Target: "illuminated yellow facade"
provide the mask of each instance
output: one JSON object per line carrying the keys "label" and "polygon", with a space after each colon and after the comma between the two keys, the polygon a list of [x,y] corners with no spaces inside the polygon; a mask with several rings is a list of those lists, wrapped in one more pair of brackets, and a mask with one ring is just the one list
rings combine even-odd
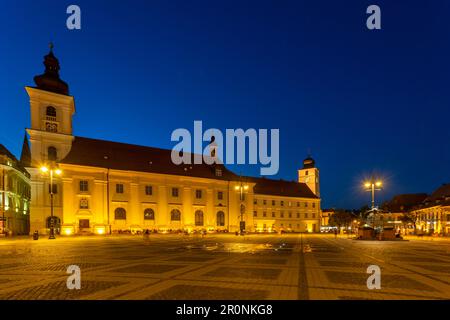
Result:
{"label": "illuminated yellow facade", "polygon": [[17,159],[0,143],[0,235],[21,235],[29,233],[29,222],[30,190],[30,175]]}
{"label": "illuminated yellow facade", "polygon": [[418,233],[441,234],[450,235],[450,201],[445,201],[443,204],[431,205],[427,207],[419,208],[411,212],[416,218],[416,228]]}
{"label": "illuminated yellow facade", "polygon": [[[31,127],[27,129],[30,142],[30,163],[26,166],[31,175],[31,213],[30,217],[31,231],[47,232],[49,228],[50,199],[49,192],[51,187],[48,175],[38,169],[44,165],[57,165],[62,171],[62,175],[54,178],[54,210],[56,232],[67,235],[89,233],[105,234],[118,232],[137,232],[145,230],[172,231],[191,231],[196,229],[210,231],[239,231],[244,221],[246,231],[281,231],[318,232],[320,225],[320,199],[318,193],[318,170],[309,161],[306,168],[299,170],[299,179],[308,173],[314,183],[313,192],[307,183],[237,176],[222,165],[175,165],[170,160],[170,150],[131,145],[73,136],[72,117],[75,112],[74,98],[68,94],[68,87],[53,70],[59,70],[59,64],[52,52],[45,59],[46,71],[36,82],[38,87],[25,87],[30,99]],[[46,76],[53,71],[53,76]]]}

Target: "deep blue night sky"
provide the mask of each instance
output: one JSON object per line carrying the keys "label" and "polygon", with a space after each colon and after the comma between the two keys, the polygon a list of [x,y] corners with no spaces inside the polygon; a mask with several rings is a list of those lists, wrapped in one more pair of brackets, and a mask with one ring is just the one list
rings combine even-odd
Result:
{"label": "deep blue night sky", "polygon": [[[324,207],[358,207],[369,203],[369,195],[361,190],[362,180],[374,171],[384,178],[385,186],[380,199],[386,199],[397,193],[430,192],[444,182],[450,182],[450,94],[450,2],[445,0],[421,1],[231,1],[227,0],[183,1],[29,1],[2,2],[0,24],[2,37],[0,91],[1,120],[0,141],[19,157],[25,127],[29,126],[29,105],[24,86],[34,85],[32,77],[43,72],[42,62],[50,40],[55,43],[54,51],[61,64],[61,77],[68,83],[76,101],[74,135],[168,148],[174,145],[170,140],[171,132],[177,128],[193,129],[193,120],[203,120],[205,128],[280,128],[280,171],[276,178],[295,179],[309,148],[321,171],[321,188]],[[370,31],[365,27],[366,7],[377,3],[382,9],[382,30]],[[80,5],[82,12],[82,31],[69,31],[66,27],[66,7],[71,4]],[[238,173],[259,175],[259,166],[231,167]]]}

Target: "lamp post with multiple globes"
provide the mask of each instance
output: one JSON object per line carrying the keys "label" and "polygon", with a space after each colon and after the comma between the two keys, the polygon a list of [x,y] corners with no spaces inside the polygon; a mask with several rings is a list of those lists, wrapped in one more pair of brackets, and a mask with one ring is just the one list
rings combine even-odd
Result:
{"label": "lamp post with multiple globes", "polygon": [[370,181],[366,181],[364,184],[366,191],[371,192],[371,201],[372,221],[372,225],[374,228],[375,220],[375,209],[376,211],[375,202],[375,191],[377,191],[381,190],[382,186],[382,181],[374,178],[373,176]]}
{"label": "lamp post with multiple globes", "polygon": [[371,206],[371,210],[375,208],[375,191],[377,191],[381,190],[382,184],[383,183],[379,180],[375,180],[373,177],[371,180],[364,183],[364,187],[367,189],[365,190],[371,192],[372,196]]}
{"label": "lamp post with multiple globes", "polygon": [[62,173],[61,169],[54,165],[50,166],[51,167],[43,166],[39,170],[44,174],[49,174],[50,180],[50,205],[51,209],[50,214],[50,230],[49,239],[55,239],[54,226],[54,213],[53,215],[54,209],[53,201],[54,195],[54,190],[53,179],[54,175],[60,176]]}

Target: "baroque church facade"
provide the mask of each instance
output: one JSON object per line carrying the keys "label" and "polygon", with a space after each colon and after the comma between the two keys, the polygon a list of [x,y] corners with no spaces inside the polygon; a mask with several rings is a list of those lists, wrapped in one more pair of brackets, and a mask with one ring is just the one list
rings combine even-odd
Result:
{"label": "baroque church facade", "polygon": [[[44,57],[45,73],[34,78],[36,85],[25,88],[29,96],[31,121],[20,160],[31,176],[30,232],[48,233],[52,221],[56,232],[65,235],[92,233],[101,234],[142,231],[147,229],[162,232],[178,230],[189,231],[198,230],[235,232],[243,228],[250,232],[292,231],[297,232],[318,232],[320,228],[320,208],[319,171],[310,157],[304,160],[302,168],[298,170],[298,182],[238,176],[221,164],[174,165],[171,160],[171,150],[113,142],[75,136],[72,121],[75,110],[74,97],[69,94],[69,87],[59,76],[59,62],[52,50]],[[52,175],[52,186],[48,175],[40,170],[43,166],[61,169],[61,175]]]}

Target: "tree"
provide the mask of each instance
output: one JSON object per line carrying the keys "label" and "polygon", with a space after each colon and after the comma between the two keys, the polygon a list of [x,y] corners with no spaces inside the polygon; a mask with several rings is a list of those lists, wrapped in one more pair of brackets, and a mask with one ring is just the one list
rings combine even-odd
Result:
{"label": "tree", "polygon": [[335,212],[330,218],[328,223],[332,226],[336,226],[339,228],[343,227],[342,226],[346,227],[350,225],[355,216],[350,212],[345,210],[339,209],[335,211]]}

